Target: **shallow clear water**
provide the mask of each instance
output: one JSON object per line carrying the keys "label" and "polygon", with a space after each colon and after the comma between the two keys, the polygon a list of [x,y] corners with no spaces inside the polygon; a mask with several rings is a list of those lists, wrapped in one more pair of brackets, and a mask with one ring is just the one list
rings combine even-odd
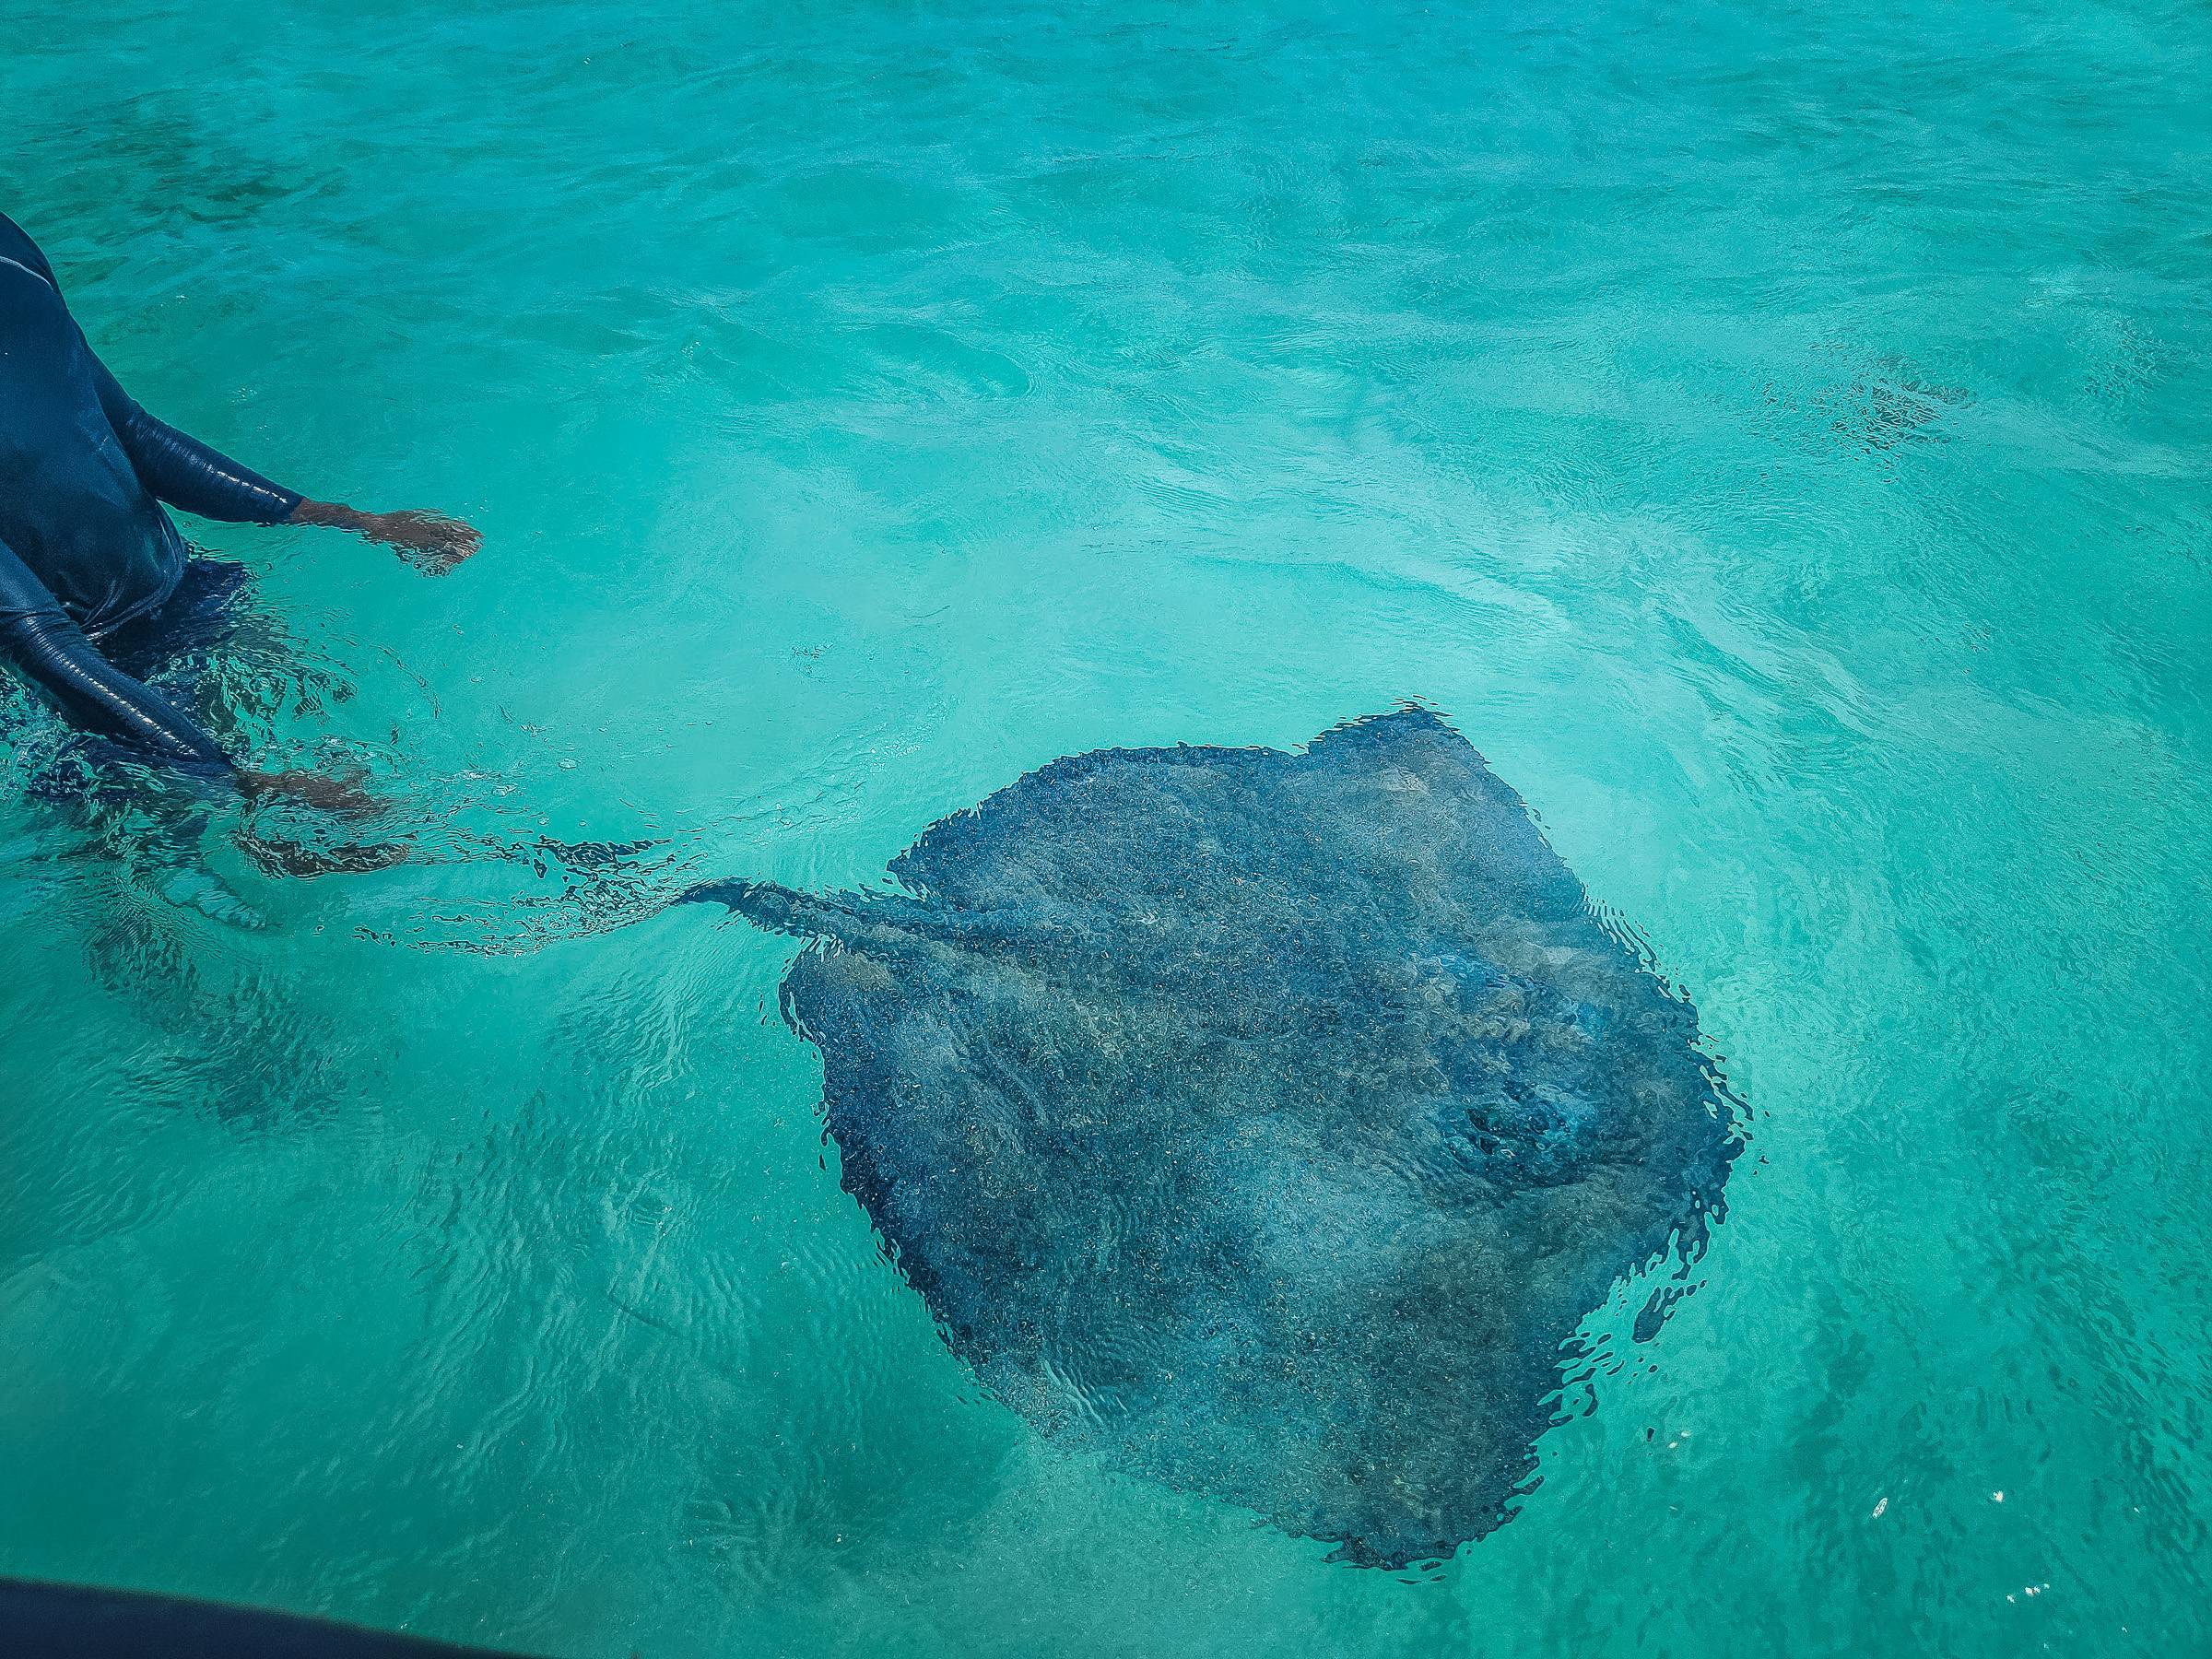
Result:
{"label": "shallow clear water", "polygon": [[[150,407],[316,495],[465,512],[487,549],[441,582],[328,535],[191,525],[241,560],[324,693],[276,687],[249,731],[270,760],[358,756],[429,841],[655,839],[635,895],[493,859],[279,883],[209,830],[206,857],[269,925],[250,933],[164,900],[138,842],[29,798],[16,755],[0,818],[0,1570],[239,1597],[549,1653],[979,1654],[2171,1653],[2212,1642],[2210,935],[2212,706],[2212,34],[2193,5],[1041,9],[247,4],[213,12],[2,0],[0,202],[45,242],[96,345]],[[594,934],[590,923],[697,872],[863,883],[926,824],[1055,756],[1113,743],[1289,743],[1406,697],[1441,707],[1528,799],[1590,890],[1648,933],[1756,1114],[1700,1293],[1539,1445],[1545,1481],[1515,1522],[1429,1576],[1347,1569],[1230,1509],[1058,1456],[974,1389],[841,1192],[815,1116],[819,1062],[771,1014],[787,944],[686,911]]]}

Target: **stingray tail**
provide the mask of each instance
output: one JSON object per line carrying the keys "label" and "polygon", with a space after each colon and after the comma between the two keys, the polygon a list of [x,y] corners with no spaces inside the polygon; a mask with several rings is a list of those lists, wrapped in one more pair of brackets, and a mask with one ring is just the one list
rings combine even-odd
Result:
{"label": "stingray tail", "polygon": [[853,920],[848,907],[833,899],[826,899],[792,889],[775,883],[737,879],[703,883],[691,887],[677,896],[674,903],[716,902],[766,930],[804,937],[840,934],[850,929]]}
{"label": "stingray tail", "polygon": [[808,894],[771,882],[737,879],[700,884],[686,890],[671,902],[716,902],[765,930],[804,938],[827,938],[854,948],[870,944],[886,947],[924,939],[953,945],[968,943],[973,928],[937,914],[910,898],[893,893],[854,893]]}

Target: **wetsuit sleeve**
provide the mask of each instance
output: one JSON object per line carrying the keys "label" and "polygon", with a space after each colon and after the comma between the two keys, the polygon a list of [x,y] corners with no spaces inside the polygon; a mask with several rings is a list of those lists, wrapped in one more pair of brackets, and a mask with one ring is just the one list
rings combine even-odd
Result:
{"label": "wetsuit sleeve", "polygon": [[228,770],[230,763],[211,737],[155,691],[110,665],[13,550],[0,542],[0,659],[10,663],[56,703],[74,724],[125,745],[147,758],[193,770]]}
{"label": "wetsuit sleeve", "polygon": [[147,413],[124,390],[95,356],[92,360],[93,376],[100,405],[143,485],[162,501],[206,519],[274,524],[288,520],[302,499]]}

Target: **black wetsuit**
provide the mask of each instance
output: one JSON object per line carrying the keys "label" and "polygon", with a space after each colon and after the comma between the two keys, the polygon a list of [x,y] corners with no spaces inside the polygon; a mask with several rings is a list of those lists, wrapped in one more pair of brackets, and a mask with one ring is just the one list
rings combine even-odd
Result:
{"label": "black wetsuit", "polygon": [[73,723],[151,758],[185,767],[220,768],[229,764],[214,739],[158,693],[112,665],[92,641],[132,621],[155,616],[182,582],[193,559],[161,502],[216,520],[275,524],[290,517],[300,499],[145,413],[96,358],[61,297],[52,268],[28,235],[0,214],[0,656],[48,695]]}

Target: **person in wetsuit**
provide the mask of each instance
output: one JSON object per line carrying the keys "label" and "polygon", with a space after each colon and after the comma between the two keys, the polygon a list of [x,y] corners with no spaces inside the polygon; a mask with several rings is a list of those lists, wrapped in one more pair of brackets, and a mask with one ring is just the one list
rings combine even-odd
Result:
{"label": "person in wetsuit", "polygon": [[225,522],[334,525],[395,547],[429,571],[448,569],[477,549],[477,532],[441,514],[415,512],[378,514],[312,500],[280,487],[146,413],[100,363],[64,301],[53,269],[30,237],[0,214],[0,658],[47,696],[73,724],[145,759],[183,770],[229,776],[248,795],[274,790],[323,805],[346,805],[349,788],[310,773],[266,774],[238,767],[208,733],[155,690],[110,662],[99,642],[128,626],[159,630],[174,596],[214,562],[194,559],[162,504]]}

